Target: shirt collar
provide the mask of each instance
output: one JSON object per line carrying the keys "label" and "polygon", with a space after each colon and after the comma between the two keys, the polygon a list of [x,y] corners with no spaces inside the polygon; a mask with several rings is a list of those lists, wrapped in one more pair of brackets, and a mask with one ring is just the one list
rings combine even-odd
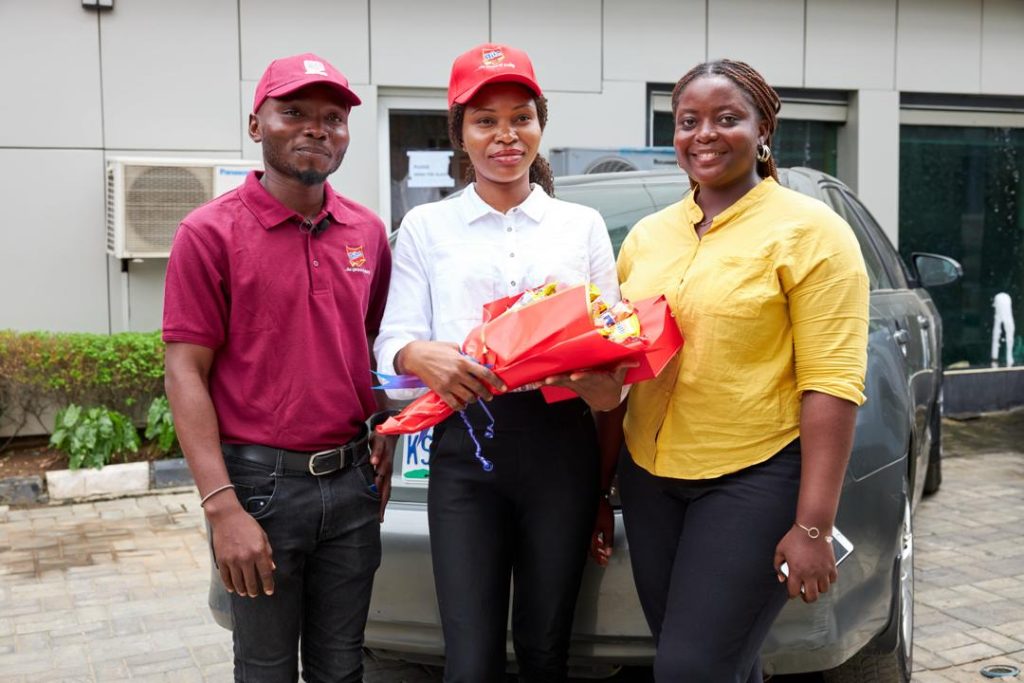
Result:
{"label": "shirt collar", "polygon": [[[238,191],[242,203],[249,209],[264,228],[269,230],[290,221],[301,222],[305,218],[283,204],[266,190],[261,183],[262,171],[251,171]],[[325,201],[322,210],[312,221],[316,223],[329,214],[337,224],[344,224],[348,211],[328,182],[324,182]]]}
{"label": "shirt collar", "polygon": [[[475,191],[475,182],[466,187],[461,195],[463,216],[467,223],[471,223],[490,214],[503,215],[484,201]],[[519,210],[536,223],[540,223],[553,200],[543,189],[540,185],[535,183],[526,199],[511,211]]]}
{"label": "shirt collar", "polygon": [[[772,177],[767,177],[762,180],[739,199],[716,216],[713,223],[714,227],[718,227],[727,222],[751,205],[758,201],[778,185]],[[696,225],[702,221],[704,217],[703,211],[694,199],[699,187],[692,192],[688,193],[683,202],[684,210],[692,225]]]}

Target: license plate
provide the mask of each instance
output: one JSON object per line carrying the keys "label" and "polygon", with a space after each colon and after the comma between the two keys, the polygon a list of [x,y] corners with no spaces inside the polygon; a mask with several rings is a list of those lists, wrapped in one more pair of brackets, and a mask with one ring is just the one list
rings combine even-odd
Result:
{"label": "license plate", "polygon": [[417,433],[404,436],[404,446],[401,450],[403,459],[401,472],[403,483],[417,483],[425,485],[429,476],[429,450],[432,438],[433,429],[432,427]]}

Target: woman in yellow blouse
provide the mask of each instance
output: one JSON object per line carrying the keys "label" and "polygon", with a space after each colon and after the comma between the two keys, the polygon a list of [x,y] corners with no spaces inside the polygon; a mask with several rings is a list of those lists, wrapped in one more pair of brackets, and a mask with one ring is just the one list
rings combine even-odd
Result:
{"label": "woman in yellow blouse", "polygon": [[[778,185],[770,147],[780,100],[760,74],[743,62],[724,60],[698,65],[680,79],[673,92],[676,155],[694,190],[683,200],[639,221],[624,243],[617,265],[623,297],[636,300],[664,292],[687,341],[678,359],[657,378],[632,388],[623,426],[630,457],[620,462],[620,485],[627,534],[639,596],[657,645],[655,680],[720,683],[762,681],[758,650],[788,595],[812,602],[838,578],[830,538],[863,388],[868,326],[868,281],[859,247],[848,225],[824,204]],[[779,570],[788,561],[789,579]]]}

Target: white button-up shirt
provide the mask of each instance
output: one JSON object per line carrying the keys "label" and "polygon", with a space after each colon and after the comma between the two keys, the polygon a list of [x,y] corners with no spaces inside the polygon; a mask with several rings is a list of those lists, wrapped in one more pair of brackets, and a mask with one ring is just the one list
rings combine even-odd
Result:
{"label": "white button-up shirt", "polygon": [[[524,202],[503,214],[482,200],[471,183],[457,198],[416,206],[403,219],[394,251],[392,275],[385,313],[374,348],[379,372],[395,375],[394,358],[405,345],[414,340],[452,341],[461,344],[469,332],[482,321],[482,306],[488,302],[554,281],[570,284],[595,283],[610,304],[620,300],[613,252],[604,220],[595,209],[551,198],[537,184]],[[411,398],[421,391],[388,391],[393,399]]]}

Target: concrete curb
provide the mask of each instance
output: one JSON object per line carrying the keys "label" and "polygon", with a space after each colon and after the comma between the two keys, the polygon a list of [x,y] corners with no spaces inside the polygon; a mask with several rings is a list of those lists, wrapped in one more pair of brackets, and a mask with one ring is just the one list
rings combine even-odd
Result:
{"label": "concrete curb", "polygon": [[107,465],[100,469],[58,470],[45,472],[45,478],[38,475],[0,479],[0,505],[11,505],[20,506],[53,503],[59,504],[156,493],[166,493],[193,486],[194,482],[183,458],[147,462],[127,463]]}

